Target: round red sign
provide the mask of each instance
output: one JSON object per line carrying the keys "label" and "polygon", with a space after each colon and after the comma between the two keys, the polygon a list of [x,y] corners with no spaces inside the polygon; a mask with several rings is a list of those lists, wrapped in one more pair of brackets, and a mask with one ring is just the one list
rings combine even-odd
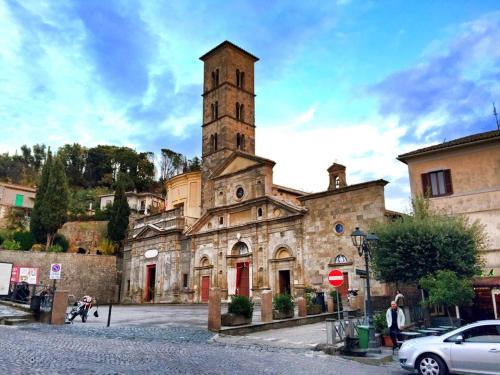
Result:
{"label": "round red sign", "polygon": [[331,285],[335,287],[339,287],[343,284],[344,280],[344,277],[343,272],[337,269],[333,269],[335,270],[330,271],[328,275],[328,280]]}

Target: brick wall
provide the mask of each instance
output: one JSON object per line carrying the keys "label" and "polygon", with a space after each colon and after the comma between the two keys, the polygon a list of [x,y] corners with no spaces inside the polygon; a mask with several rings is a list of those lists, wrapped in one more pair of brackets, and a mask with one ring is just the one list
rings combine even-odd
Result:
{"label": "brick wall", "polygon": [[49,279],[50,265],[54,263],[62,263],[62,279],[57,281],[57,286],[62,289],[67,290],[78,298],[86,294],[96,297],[101,303],[108,302],[110,298],[114,298],[116,287],[118,283],[117,272],[117,259],[115,256],[93,255],[88,255],[64,253],[47,253],[43,252],[39,253],[26,251],[20,251],[0,250],[0,262],[12,263],[18,266],[39,267],[40,283],[52,285],[52,280]]}

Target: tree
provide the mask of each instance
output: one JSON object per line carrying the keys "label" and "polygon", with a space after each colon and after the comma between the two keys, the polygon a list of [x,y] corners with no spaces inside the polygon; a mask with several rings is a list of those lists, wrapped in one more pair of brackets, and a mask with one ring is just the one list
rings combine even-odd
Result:
{"label": "tree", "polygon": [[39,185],[38,185],[33,209],[30,220],[30,230],[33,234],[37,241],[37,242],[42,243],[46,238],[46,232],[44,228],[41,220],[42,214],[42,203],[43,203],[45,194],[47,190],[50,172],[53,163],[52,154],[49,147],[46,160],[43,167]]}
{"label": "tree", "polygon": [[62,161],[65,167],[65,170],[69,185],[79,187],[84,186],[84,182],[83,175],[85,168],[87,153],[87,149],[79,144],[77,143],[71,144],[66,144],[58,150],[58,156]]}
{"label": "tree", "polygon": [[190,172],[197,171],[201,170],[201,162],[199,157],[195,156],[194,158],[189,160],[188,163],[188,171]]}
{"label": "tree", "polygon": [[49,249],[51,247],[54,236],[59,228],[67,221],[68,204],[69,196],[68,186],[63,164],[60,158],[56,157],[50,170],[47,187],[41,205],[41,224],[47,236],[46,248]]}
{"label": "tree", "polygon": [[457,277],[456,272],[445,270],[439,270],[435,274],[426,276],[420,279],[420,285],[429,292],[427,303],[431,305],[442,305],[446,307],[446,310],[451,322],[449,307],[454,305],[459,306],[471,305],[475,294],[472,284],[470,280]]}
{"label": "tree", "polygon": [[183,155],[179,153],[173,151],[169,149],[161,149],[161,167],[160,180],[165,181],[176,175],[181,169],[183,165],[184,159]]}
{"label": "tree", "polygon": [[389,282],[418,282],[421,278],[441,270],[449,270],[468,278],[479,274],[481,261],[479,255],[485,244],[485,236],[482,228],[477,222],[470,224],[465,217],[440,216],[430,211],[426,202],[421,199],[416,199],[413,204],[414,210],[413,214],[404,216],[392,222],[375,224],[373,230],[379,238],[378,246],[372,253],[373,268],[379,279]]}
{"label": "tree", "polygon": [[111,209],[111,215],[110,220],[108,224],[108,238],[112,241],[116,243],[120,246],[125,238],[129,222],[129,218],[130,210],[127,199],[126,197],[121,175],[120,174],[118,181],[115,193],[113,205]]}

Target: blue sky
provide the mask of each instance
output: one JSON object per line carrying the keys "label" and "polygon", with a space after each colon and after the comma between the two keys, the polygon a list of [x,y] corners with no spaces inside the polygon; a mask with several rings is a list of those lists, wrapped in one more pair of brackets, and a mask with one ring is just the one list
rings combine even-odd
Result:
{"label": "blue sky", "polygon": [[201,153],[201,118],[202,62],[197,58],[224,40],[229,40],[259,57],[256,67],[256,100],[257,154],[277,161],[274,171],[275,182],[312,192],[325,190],[328,183],[326,168],[334,161],[347,166],[348,184],[379,178],[389,179],[386,204],[391,209],[405,209],[410,201],[406,166],[394,159],[398,154],[431,144],[495,128],[491,103],[500,99],[500,3],[496,1],[364,1],[358,0],[316,1],[120,1],[82,0],[24,1],[2,0],[0,4],[0,152],[14,152],[23,144],[44,143],[53,147],[75,142],[91,147],[98,144],[126,145],[141,151],[159,152],[162,147],[174,149],[191,157]]}

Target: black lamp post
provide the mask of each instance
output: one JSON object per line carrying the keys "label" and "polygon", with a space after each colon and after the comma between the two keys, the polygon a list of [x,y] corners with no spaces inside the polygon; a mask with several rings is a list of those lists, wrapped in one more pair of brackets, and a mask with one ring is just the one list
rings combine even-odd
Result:
{"label": "black lamp post", "polygon": [[375,340],[375,339],[371,301],[370,278],[369,267],[369,261],[370,251],[374,249],[378,241],[378,237],[373,234],[366,234],[357,226],[355,230],[350,236],[355,247],[357,247],[359,256],[364,256],[365,261],[366,283],[366,293],[367,301],[366,299],[365,313],[368,321],[369,331],[369,348],[375,348],[381,346]]}

